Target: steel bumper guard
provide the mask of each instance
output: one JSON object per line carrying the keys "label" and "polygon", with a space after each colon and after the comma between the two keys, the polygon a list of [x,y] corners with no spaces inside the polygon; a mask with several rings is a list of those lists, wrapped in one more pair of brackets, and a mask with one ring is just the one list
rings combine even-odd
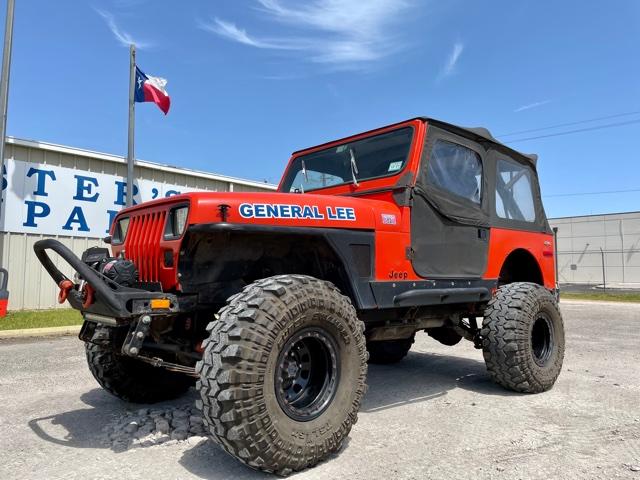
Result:
{"label": "steel bumper guard", "polygon": [[[61,288],[59,299],[68,300],[72,307],[85,313],[85,318],[89,319],[87,313],[112,319],[127,320],[151,311],[150,300],[158,298],[169,300],[170,306],[165,313],[178,312],[178,301],[175,295],[159,292],[152,292],[140,289],[125,287],[114,282],[82,261],[67,247],[57,240],[45,239],[34,243],[34,251],[38,259],[57,285]],[[82,280],[87,284],[88,288],[82,289],[59,270],[49,256],[46,250],[51,250],[56,253],[77,272]],[[93,296],[92,301],[88,302],[87,291],[91,292]]]}

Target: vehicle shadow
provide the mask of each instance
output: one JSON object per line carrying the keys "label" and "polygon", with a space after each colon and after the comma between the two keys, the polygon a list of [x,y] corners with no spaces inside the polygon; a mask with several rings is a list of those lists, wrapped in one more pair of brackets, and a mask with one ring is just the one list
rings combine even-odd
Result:
{"label": "vehicle shadow", "polygon": [[[364,415],[422,402],[428,402],[446,395],[449,390],[461,388],[483,395],[516,395],[492,383],[481,360],[431,353],[413,351],[400,363],[393,365],[369,365],[368,390],[360,410]],[[193,389],[179,399],[150,406],[132,404],[116,399],[99,387],[82,394],[81,399],[88,407],[30,420],[28,424],[32,431],[43,440],[63,446],[75,448],[106,448],[117,452],[105,438],[104,429],[125,412],[134,412],[141,408],[148,407],[157,410],[169,410],[193,404],[198,394]],[[227,454],[211,440],[200,441],[192,447],[188,440],[180,443],[189,447],[182,455],[178,462],[192,474],[211,479],[236,477],[243,478],[258,478],[266,475],[251,470]],[[137,446],[134,448],[165,448],[161,445]]]}
{"label": "vehicle shadow", "polygon": [[28,421],[28,425],[35,434],[45,440],[59,445],[77,448],[108,448],[109,444],[105,440],[104,430],[112,421],[126,412],[134,412],[140,408],[151,407],[161,410],[166,410],[194,403],[197,394],[193,389],[177,400],[150,405],[134,404],[119,400],[100,388],[95,388],[82,394],[80,399],[89,407],[32,419]]}
{"label": "vehicle shadow", "polygon": [[97,448],[104,446],[100,435],[102,430],[117,413],[129,404],[116,400],[99,387],[82,394],[81,399],[89,408],[78,409],[29,420],[28,425],[37,436],[49,442],[64,446],[79,448]]}
{"label": "vehicle shadow", "polygon": [[411,351],[401,363],[389,365],[369,365],[369,369],[367,382],[369,387],[361,408],[361,412],[370,413],[410,404],[428,401],[445,395],[449,390],[460,388],[484,395],[513,396],[519,394],[505,390],[492,381],[482,360],[431,353]]}
{"label": "vehicle shadow", "polygon": [[[427,353],[411,351],[402,362],[392,365],[369,365],[367,382],[368,390],[363,401],[360,412],[364,415],[421,402],[427,402],[445,396],[450,389],[461,388],[481,395],[516,396],[520,394],[505,390],[492,382],[482,360],[477,360],[433,353]],[[206,479],[220,478],[220,465],[228,465],[228,461],[236,461],[229,457],[225,462],[220,456],[222,450],[211,442],[205,442],[185,452],[179,462],[186,469],[193,474]],[[348,448],[348,438],[342,449],[324,461],[330,461]],[[247,469],[244,474],[258,474]]]}

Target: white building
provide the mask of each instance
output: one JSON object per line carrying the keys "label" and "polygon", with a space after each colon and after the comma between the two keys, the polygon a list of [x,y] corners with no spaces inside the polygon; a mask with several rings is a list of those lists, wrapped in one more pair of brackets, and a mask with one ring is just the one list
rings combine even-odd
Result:
{"label": "white building", "polygon": [[[3,177],[3,206],[0,221],[0,239],[1,265],[9,271],[9,310],[53,308],[59,306],[56,302],[57,288],[33,254],[33,244],[43,238],[56,238],[78,254],[91,246],[104,245],[101,239],[106,235],[112,216],[123,207],[126,193],[126,161],[123,157],[63,146],[8,137],[5,152],[6,173]],[[276,189],[274,185],[137,160],[135,170],[135,200],[139,202],[183,192],[197,190],[220,191],[272,191]],[[69,269],[60,268],[70,275]]]}
{"label": "white building", "polygon": [[640,211],[625,213],[582,216],[548,219],[552,227],[558,227],[558,265],[560,283],[570,283],[595,285],[620,283],[640,286]]}

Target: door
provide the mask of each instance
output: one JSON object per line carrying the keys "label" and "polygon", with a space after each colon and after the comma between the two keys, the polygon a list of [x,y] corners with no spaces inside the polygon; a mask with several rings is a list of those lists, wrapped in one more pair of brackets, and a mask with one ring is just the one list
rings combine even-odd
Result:
{"label": "door", "polygon": [[484,170],[485,150],[476,143],[430,125],[427,134],[427,139],[414,194],[411,216],[412,261],[414,269],[420,276],[427,278],[480,278],[486,269],[490,229],[489,224],[486,177]]}

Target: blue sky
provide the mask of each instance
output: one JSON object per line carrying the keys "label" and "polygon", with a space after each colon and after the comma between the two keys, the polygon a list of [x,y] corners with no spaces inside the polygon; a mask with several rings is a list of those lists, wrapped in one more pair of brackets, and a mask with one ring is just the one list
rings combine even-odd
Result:
{"label": "blue sky", "polygon": [[[138,64],[146,74],[167,78],[173,107],[166,118],[153,104],[137,104],[136,154],[138,158],[276,183],[291,151],[419,115],[426,115],[467,126],[486,126],[496,135],[640,110],[640,2],[629,0],[606,2],[562,1],[495,1],[489,2],[410,0],[277,0],[213,1],[111,0],[107,1],[35,0],[17,1],[7,134],[118,154],[126,153],[128,80],[128,41],[138,43]],[[571,196],[562,194],[640,189],[640,158],[636,144],[640,134],[640,122],[618,127],[513,143],[514,148],[540,154],[539,169],[548,216],[560,216],[640,210],[640,192]],[[509,140],[640,119],[640,113],[589,123],[503,138]]]}

